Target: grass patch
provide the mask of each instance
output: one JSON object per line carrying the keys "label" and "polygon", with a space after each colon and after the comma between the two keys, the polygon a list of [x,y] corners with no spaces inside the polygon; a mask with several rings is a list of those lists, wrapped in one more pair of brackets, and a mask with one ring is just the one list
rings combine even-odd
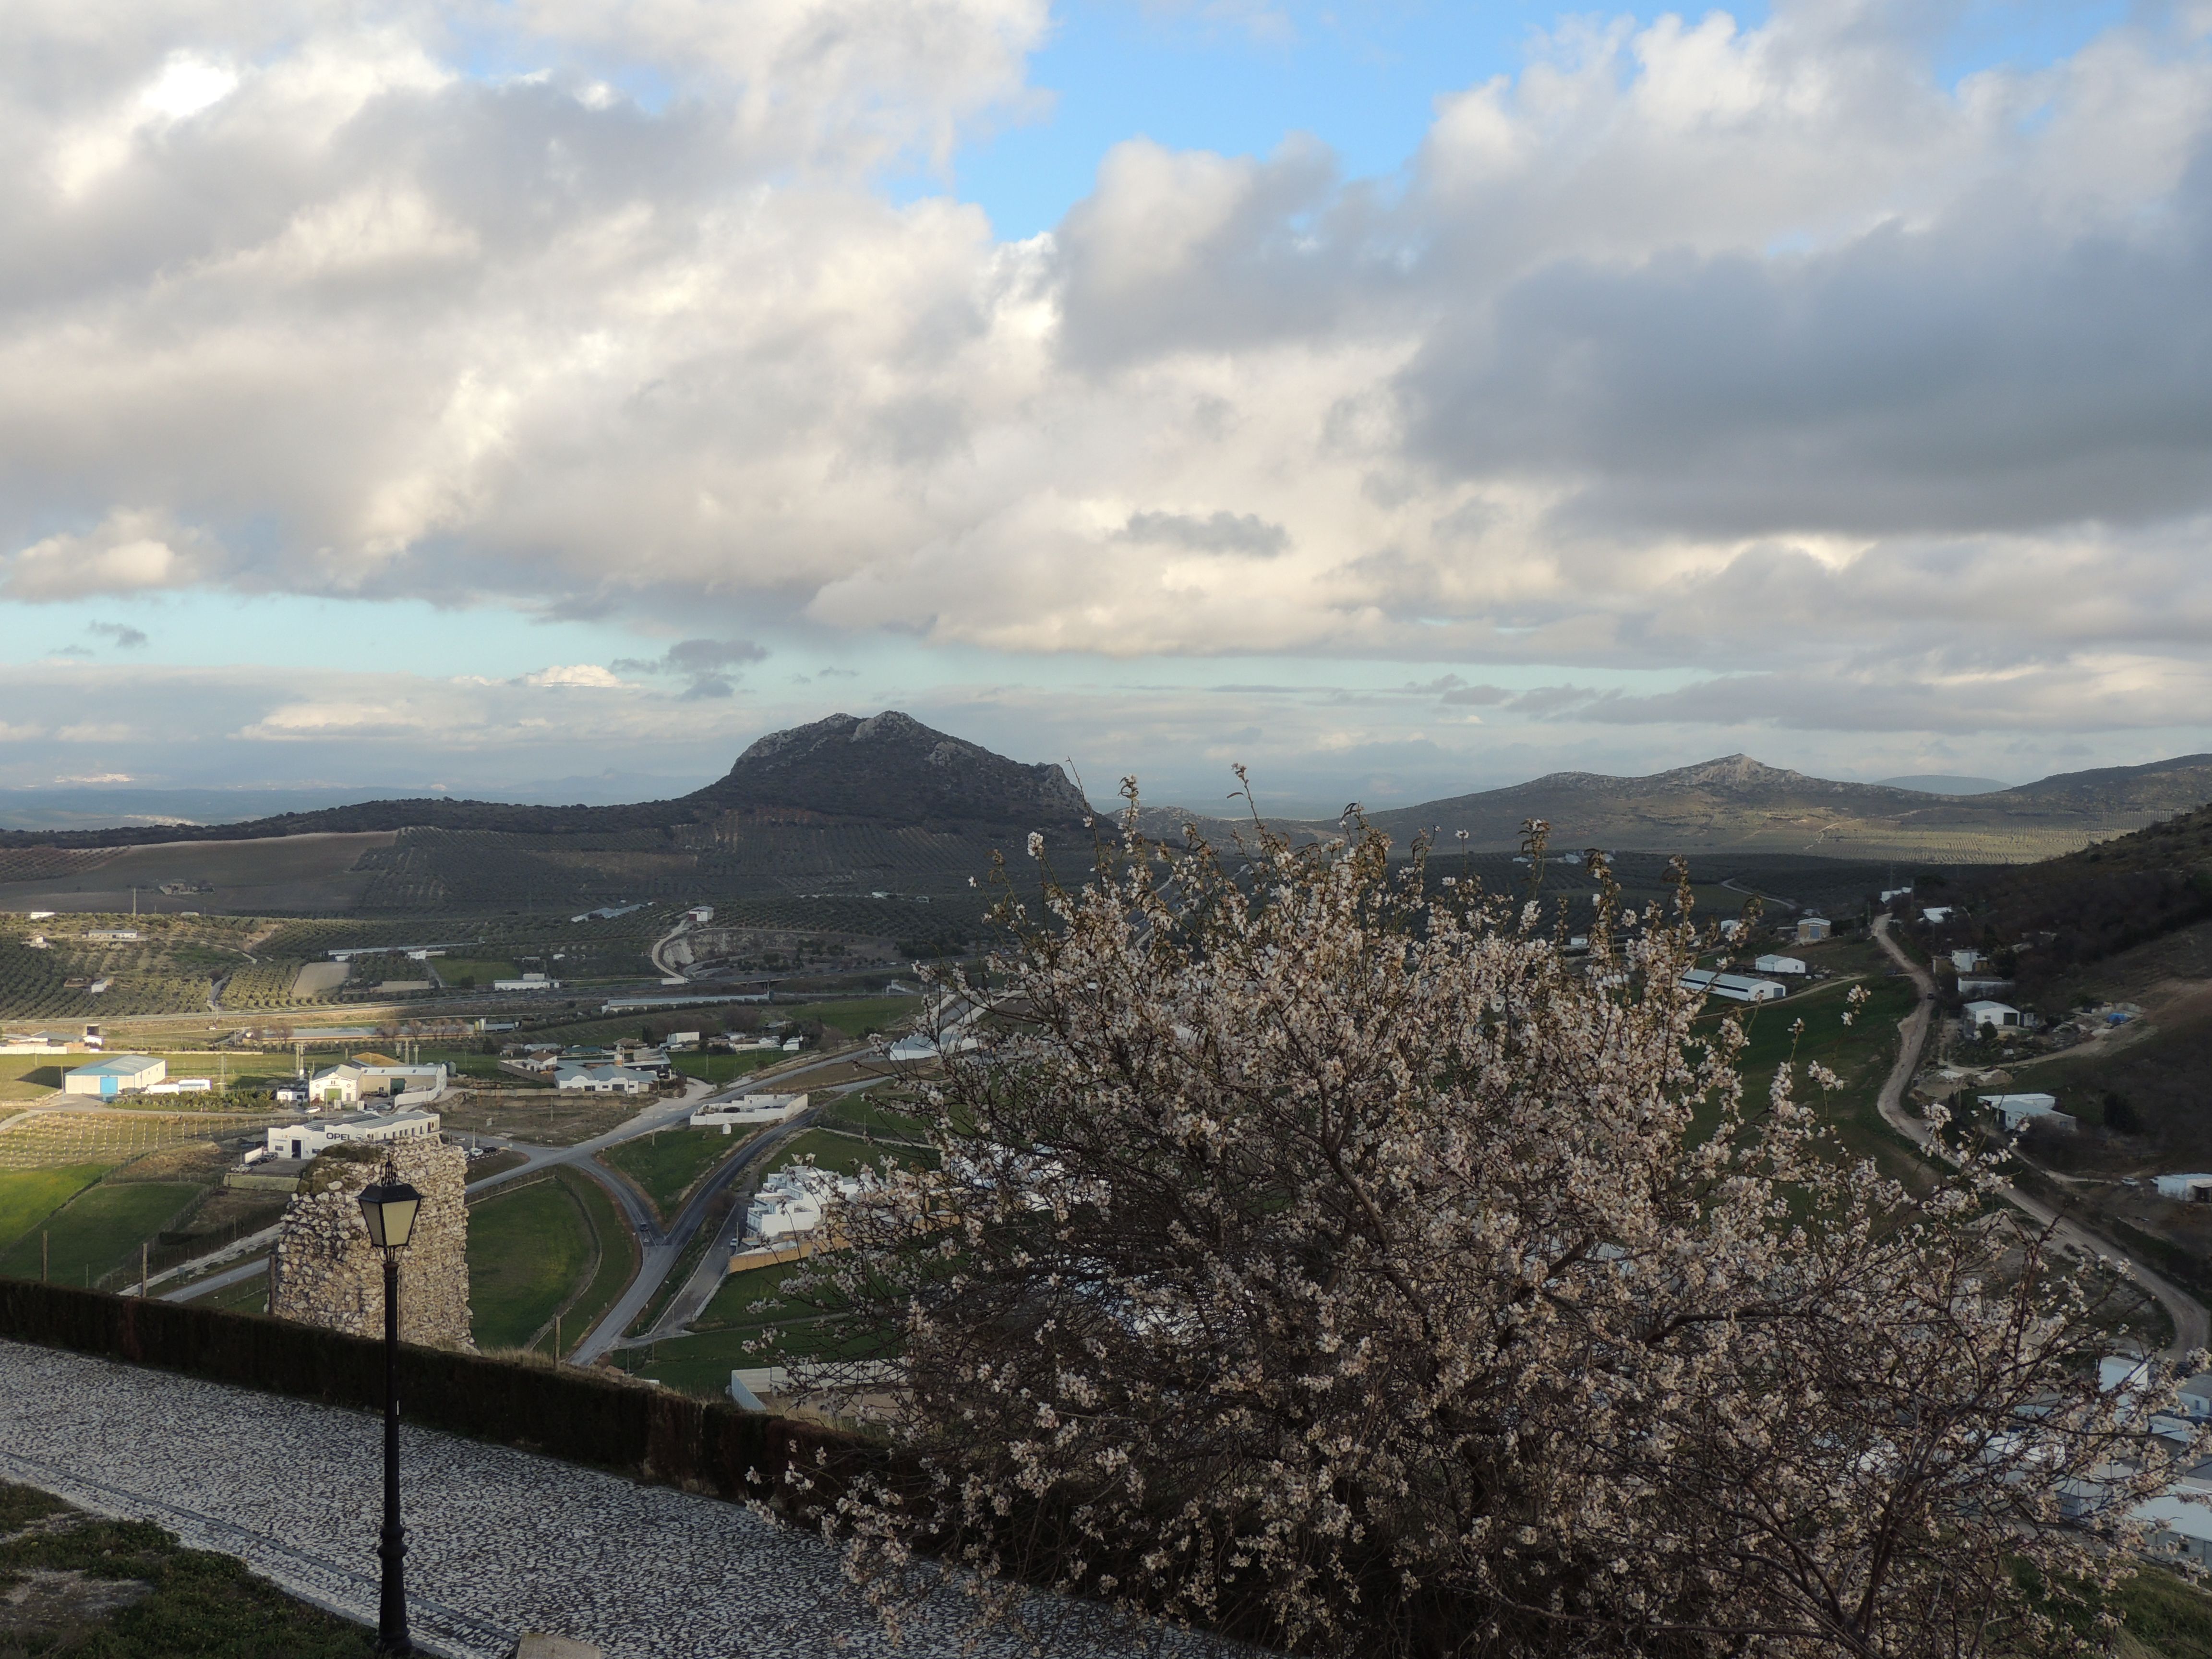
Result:
{"label": "grass patch", "polygon": [[922,999],[918,996],[889,996],[875,998],[854,998],[779,1007],[775,1012],[781,1017],[795,1020],[817,1020],[825,1026],[857,1038],[873,1031],[890,1031],[902,1029],[922,1007]]}
{"label": "grass patch", "polygon": [[775,1281],[794,1271],[792,1265],[732,1276],[734,1283],[763,1273],[770,1277],[766,1286],[747,1288],[743,1300],[775,1299],[782,1308],[775,1338],[764,1343],[761,1334],[769,1316],[749,1314],[749,1324],[662,1340],[647,1349],[623,1350],[618,1358],[623,1369],[636,1376],[653,1378],[670,1389],[703,1398],[726,1398],[729,1372],[802,1358],[864,1358],[880,1350],[876,1343],[845,1337],[841,1343],[833,1340],[829,1325],[810,1309],[782,1304],[775,1291]]}
{"label": "grass patch", "polygon": [[91,1164],[37,1170],[0,1172],[0,1246],[9,1245],[33,1231],[38,1224],[105,1174],[108,1165]]}
{"label": "grass patch", "polygon": [[467,1167],[466,1178],[468,1184],[473,1185],[528,1163],[528,1154],[511,1149],[496,1149],[470,1161]]}
{"label": "grass patch", "polygon": [[[20,1054],[0,1056],[0,1101],[40,1098],[62,1086],[63,1064],[39,1055]],[[95,1056],[70,1056],[71,1060],[80,1063]]]}
{"label": "grass patch", "polygon": [[525,1347],[572,1297],[590,1270],[595,1252],[593,1233],[584,1210],[565,1184],[549,1179],[492,1194],[470,1206],[468,1254],[473,1335],[481,1349]]}
{"label": "grass patch", "polygon": [[267,1312],[270,1279],[265,1272],[194,1300],[194,1305],[225,1311],[259,1314]]}
{"label": "grass patch", "polygon": [[717,1085],[726,1084],[787,1058],[780,1050],[755,1049],[736,1054],[719,1054],[702,1052],[686,1052],[670,1056],[672,1066],[681,1074]]}
{"label": "grass patch", "polygon": [[811,1155],[820,1168],[842,1174],[856,1174],[863,1165],[878,1165],[887,1157],[902,1163],[935,1168],[939,1160],[933,1151],[876,1146],[858,1137],[812,1127],[781,1145],[769,1163],[770,1167],[779,1169],[802,1162]]}
{"label": "grass patch", "polygon": [[580,1171],[563,1167],[556,1174],[583,1210],[591,1226],[598,1249],[598,1269],[563,1314],[561,1334],[563,1346],[571,1350],[606,1316],[635,1277],[641,1261],[637,1241],[612,1198],[598,1182]]}
{"label": "grass patch", "polygon": [[664,1221],[680,1210],[684,1196],[727,1158],[750,1144],[754,1135],[724,1134],[719,1128],[698,1129],[676,1127],[610,1147],[597,1155],[602,1162],[628,1176],[643,1190]]}
{"label": "grass patch", "polygon": [[2212,1599],[2203,1590],[2162,1570],[2149,1568],[2138,1571],[2118,1586],[2112,1599],[2129,1633],[2166,1659],[2212,1659]]}
{"label": "grass patch", "polygon": [[864,1094],[843,1097],[827,1109],[818,1121],[823,1127],[860,1137],[872,1134],[881,1139],[895,1141],[921,1141],[926,1133],[926,1126],[919,1120],[902,1114],[871,1101]]}
{"label": "grass patch", "polygon": [[[9,1607],[0,1627],[0,1653],[84,1655],[88,1659],[146,1656],[148,1659],[372,1659],[374,1632],[294,1600],[228,1555],[181,1548],[173,1534],[147,1522],[94,1520],[33,1489],[0,1486],[0,1528],[16,1534],[0,1545],[0,1585],[33,1571],[82,1574],[82,1587]],[[101,1585],[143,1586],[120,1607]],[[21,1532],[33,1520],[45,1522],[36,1532]]]}
{"label": "grass patch", "polygon": [[[44,1231],[51,1235],[50,1276],[55,1283],[99,1285],[111,1274],[136,1274],[141,1243],[149,1242],[200,1194],[199,1187],[167,1182],[137,1182],[93,1186],[52,1214]],[[40,1240],[36,1234],[17,1239],[0,1258],[0,1274],[36,1279],[40,1269]]]}

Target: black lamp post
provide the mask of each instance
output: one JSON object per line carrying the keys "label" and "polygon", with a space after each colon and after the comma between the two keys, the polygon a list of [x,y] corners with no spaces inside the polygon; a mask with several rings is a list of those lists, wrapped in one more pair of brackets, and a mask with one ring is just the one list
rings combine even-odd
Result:
{"label": "black lamp post", "polygon": [[405,1550],[399,1505],[399,1421],[397,1357],[398,1340],[398,1251],[409,1245],[422,1194],[400,1179],[394,1163],[388,1158],[380,1178],[361,1191],[359,1200],[373,1245],[382,1252],[385,1285],[386,1379],[384,1471],[384,1519],[379,1550],[382,1568],[377,1654],[386,1656],[411,1656],[415,1651],[408,1632],[402,1563]]}

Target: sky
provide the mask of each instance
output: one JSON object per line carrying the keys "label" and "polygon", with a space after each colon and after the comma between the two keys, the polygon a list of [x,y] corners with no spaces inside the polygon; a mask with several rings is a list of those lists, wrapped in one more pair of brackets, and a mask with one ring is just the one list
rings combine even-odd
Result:
{"label": "sky", "polygon": [[1131,773],[1157,802],[1225,796],[1240,762],[1276,810],[1398,805],[1571,769],[1637,775],[1736,751],[1833,778],[1961,772],[2011,781],[2212,748],[2212,0],[1781,0],[1723,11],[1372,0],[9,0],[0,29],[0,788],[358,786],[518,795],[580,777],[647,793],[696,787],[765,731],[891,707],[1024,760],[1066,761],[1098,799]]}

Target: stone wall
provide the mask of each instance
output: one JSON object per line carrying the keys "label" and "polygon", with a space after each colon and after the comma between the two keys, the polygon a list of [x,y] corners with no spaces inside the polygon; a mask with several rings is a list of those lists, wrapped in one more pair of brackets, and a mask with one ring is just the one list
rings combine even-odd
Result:
{"label": "stone wall", "polygon": [[399,1255],[401,1338],[407,1342],[450,1348],[472,1349],[466,1251],[465,1154],[459,1148],[428,1140],[374,1148],[374,1161],[367,1161],[367,1143],[342,1145],[314,1160],[284,1214],[270,1264],[270,1311],[277,1316],[373,1338],[383,1335],[383,1261],[370,1241],[357,1199],[361,1190],[380,1176],[387,1152],[404,1178],[424,1195],[410,1243]]}

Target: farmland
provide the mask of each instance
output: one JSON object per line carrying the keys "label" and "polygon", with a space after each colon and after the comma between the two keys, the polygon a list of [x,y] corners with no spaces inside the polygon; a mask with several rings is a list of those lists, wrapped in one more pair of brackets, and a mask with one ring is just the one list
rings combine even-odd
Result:
{"label": "farmland", "polygon": [[0,1170],[36,1170],[95,1164],[112,1167],[154,1151],[227,1135],[236,1136],[274,1120],[265,1115],[88,1111],[72,1109],[27,1112],[0,1125]]}

